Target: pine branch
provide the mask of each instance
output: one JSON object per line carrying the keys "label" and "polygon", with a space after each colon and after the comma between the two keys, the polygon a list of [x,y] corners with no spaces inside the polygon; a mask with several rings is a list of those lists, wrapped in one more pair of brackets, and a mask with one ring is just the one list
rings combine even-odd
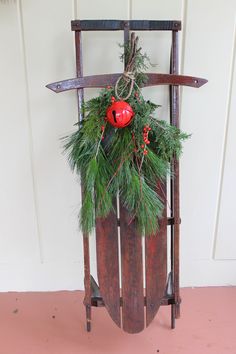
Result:
{"label": "pine branch", "polygon": [[[165,198],[159,196],[157,187],[160,181],[165,181],[167,176],[171,174],[170,163],[173,158],[179,158],[182,152],[182,143],[190,136],[179,129],[153,116],[159,105],[143,98],[140,88],[146,80],[145,72],[148,66],[149,60],[147,56],[141,52],[141,48],[137,48],[134,61],[130,60],[130,64],[135,75],[135,80],[131,94],[127,101],[133,109],[135,116],[130,125],[121,129],[117,129],[105,121],[107,108],[111,105],[111,99],[115,94],[115,89],[110,87],[101,90],[99,96],[83,103],[83,109],[85,116],[80,129],[65,138],[64,150],[67,154],[70,165],[73,170],[80,174],[83,182],[84,198],[80,213],[80,225],[84,233],[89,234],[95,226],[96,217],[106,217],[113,208],[113,200],[119,192],[120,202],[127,210],[130,215],[130,222],[136,219],[140,235],[147,235],[155,234],[158,228],[158,222],[162,216]],[[129,44],[124,48],[125,52],[121,59],[131,56],[131,48]],[[148,142],[144,144],[144,127],[148,127]],[[129,89],[125,84],[121,83],[122,94],[126,95]]]}

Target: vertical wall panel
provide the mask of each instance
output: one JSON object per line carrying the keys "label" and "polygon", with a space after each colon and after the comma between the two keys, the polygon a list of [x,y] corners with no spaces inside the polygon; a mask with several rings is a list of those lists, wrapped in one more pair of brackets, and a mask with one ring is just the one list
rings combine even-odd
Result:
{"label": "vertical wall panel", "polygon": [[[210,81],[199,91],[183,88],[182,111],[182,117],[181,124],[183,129],[193,134],[190,140],[186,143],[181,165],[182,233],[182,261],[183,283],[191,285],[204,279],[208,279],[210,283],[219,267],[212,258],[215,235],[215,226],[217,222],[217,205],[219,198],[224,145],[224,138],[227,120],[227,109],[230,79],[230,74],[236,5],[235,1],[226,2],[222,0],[216,2],[212,0],[202,1],[188,1],[187,7],[185,55],[183,72],[205,77]],[[226,279],[230,278],[233,283],[234,277],[229,263],[222,263],[221,267]],[[205,269],[204,275],[198,270]]]}
{"label": "vertical wall panel", "polygon": [[27,77],[29,88],[30,109],[33,143],[34,172],[36,177],[36,194],[38,206],[38,213],[42,243],[42,253],[44,261],[56,261],[66,259],[70,262],[82,258],[82,244],[81,235],[78,231],[78,223],[77,216],[80,204],[80,195],[79,186],[71,172],[65,156],[62,156],[63,143],[59,140],[74,129],[73,125],[77,119],[75,91],[56,95],[45,88],[45,84],[56,80],[69,78],[75,76],[74,43],[73,34],[70,30],[70,21],[73,13],[72,2],[44,1],[39,2],[23,0],[22,5],[23,20],[26,55]]}
{"label": "vertical wall panel", "polygon": [[29,261],[39,260],[39,255],[37,225],[35,210],[29,138],[30,134],[27,109],[27,99],[25,83],[24,67],[21,36],[16,3],[0,3],[0,50],[1,54],[0,61],[0,75],[1,79],[0,90],[0,99],[1,103],[0,108],[0,140],[1,144],[0,153],[1,168],[0,181],[0,263],[6,263],[10,262],[15,263]]}
{"label": "vertical wall panel", "polygon": [[235,31],[234,34],[234,39],[232,42],[232,69],[230,81],[228,105],[228,120],[225,135],[225,152],[223,157],[224,159],[222,166],[222,182],[218,205],[219,211],[216,230],[215,255],[217,259],[236,259],[236,246],[235,237],[236,223],[235,212],[236,180],[236,141],[235,137],[236,129],[236,103],[235,99],[236,95],[236,58],[235,54],[236,46],[236,42]]}

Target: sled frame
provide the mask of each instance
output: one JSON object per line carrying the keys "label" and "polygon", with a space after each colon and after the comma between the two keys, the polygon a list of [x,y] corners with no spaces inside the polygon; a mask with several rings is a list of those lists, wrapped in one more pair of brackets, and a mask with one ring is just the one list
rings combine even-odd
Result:
{"label": "sled frame", "polygon": [[[84,282],[85,290],[84,303],[86,311],[86,325],[87,331],[91,331],[91,311],[92,307],[106,306],[108,312],[115,323],[125,331],[131,333],[138,333],[151,323],[161,305],[171,305],[171,328],[175,328],[175,319],[180,318],[179,263],[180,214],[179,195],[179,162],[174,158],[171,163],[172,177],[170,177],[170,183],[164,182],[158,184],[157,189],[159,194],[165,202],[165,206],[158,233],[152,237],[146,237],[143,246],[142,239],[137,231],[135,220],[131,222],[128,214],[124,207],[119,206],[119,212],[111,212],[106,219],[96,219],[96,240],[98,285],[90,273],[89,235],[83,233],[84,269]],[[208,81],[200,78],[179,75],[179,62],[178,33],[181,29],[181,21],[132,20],[128,21],[118,20],[73,20],[70,28],[75,32],[76,78],[57,82],[46,86],[55,92],[60,92],[73,89],[77,89],[79,128],[83,119],[82,103],[84,96],[84,89],[91,87],[105,87],[109,85],[114,85],[117,79],[121,74],[98,75],[83,77],[82,50],[82,31],[124,31],[124,44],[128,43],[130,31],[170,31],[172,36],[170,56],[170,74],[147,74],[148,80],[144,86],[169,85],[170,123],[179,129],[179,86],[183,85],[199,88]],[[167,218],[167,188],[169,188],[171,214]],[[169,274],[167,274],[167,251],[168,251],[171,262]],[[167,228],[170,228],[170,251],[167,247]],[[145,284],[143,284],[143,262],[145,271]],[[83,180],[81,186],[83,204]],[[116,200],[114,206],[116,210]]]}
{"label": "sled frame", "polygon": [[[168,31],[172,31],[172,41],[170,61],[170,74],[178,74],[179,67],[178,58],[178,32],[181,28],[181,21],[119,21],[86,20],[82,21],[72,21],[71,24],[72,29],[75,33],[76,59],[77,77],[83,77],[82,60],[82,44],[81,31],[101,31],[124,30],[124,43],[128,43],[130,31],[155,30]],[[179,226],[180,222],[179,195],[179,162],[175,159],[172,163],[172,168],[175,178],[171,179],[170,186],[171,216],[167,222],[171,230],[171,243],[170,248],[171,256],[171,269],[166,286],[166,292],[161,301],[160,305],[171,305],[171,328],[175,328],[175,319],[180,317],[180,308],[179,273]],[[91,306],[104,306],[103,300],[99,293],[99,287],[91,276],[90,270],[89,238],[87,234],[83,235],[84,253],[84,274],[85,294],[84,303],[86,310],[86,315],[87,331],[91,331]],[[170,123],[179,128],[179,86],[170,85]],[[79,122],[83,121],[83,115],[81,107],[84,94],[83,89],[78,89],[78,100]],[[120,304],[122,307],[122,297],[120,297]],[[144,296],[144,306],[146,306],[146,299]]]}

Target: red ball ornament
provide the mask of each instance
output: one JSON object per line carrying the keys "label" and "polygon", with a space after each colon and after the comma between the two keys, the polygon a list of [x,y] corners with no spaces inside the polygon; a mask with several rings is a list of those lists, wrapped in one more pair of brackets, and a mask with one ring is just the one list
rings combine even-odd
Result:
{"label": "red ball ornament", "polygon": [[134,117],[134,113],[132,108],[127,102],[123,101],[116,101],[111,104],[108,108],[106,113],[107,117],[107,119],[111,125],[112,125],[117,128],[123,128],[129,125]]}

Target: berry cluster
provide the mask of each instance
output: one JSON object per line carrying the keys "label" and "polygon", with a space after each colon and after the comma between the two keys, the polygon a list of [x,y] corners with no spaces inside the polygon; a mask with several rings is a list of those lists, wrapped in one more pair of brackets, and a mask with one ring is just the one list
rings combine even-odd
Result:
{"label": "berry cluster", "polygon": [[145,127],[144,125],[143,132],[143,138],[144,144],[141,145],[141,148],[145,150],[143,151],[144,155],[147,155],[148,151],[146,148],[146,145],[150,144],[150,140],[148,139],[148,135],[151,130],[151,129],[147,124]]}

